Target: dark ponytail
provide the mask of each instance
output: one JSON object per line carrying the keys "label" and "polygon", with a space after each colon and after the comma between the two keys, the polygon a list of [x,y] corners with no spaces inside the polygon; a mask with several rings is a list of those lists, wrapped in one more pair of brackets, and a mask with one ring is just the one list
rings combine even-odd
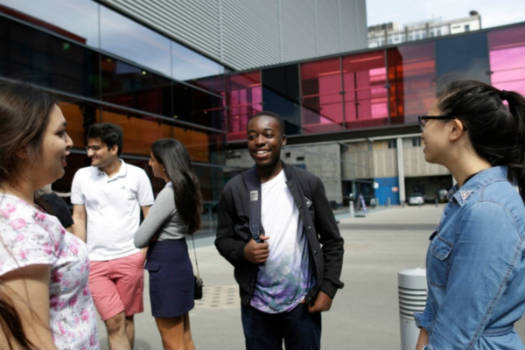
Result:
{"label": "dark ponytail", "polygon": [[516,120],[517,127],[516,132],[516,139],[515,154],[514,158],[517,162],[508,164],[509,168],[509,175],[511,176],[511,180],[515,181],[518,185],[522,199],[525,201],[525,98],[516,92],[512,91],[501,90],[500,95],[503,100],[507,101],[509,110],[511,114]]}
{"label": "dark ponytail", "polygon": [[188,233],[192,234],[199,229],[201,221],[202,199],[199,182],[192,170],[190,158],[186,148],[176,139],[169,138],[165,139],[159,139],[152,144],[152,152],[155,157],[164,167],[169,178],[173,184],[175,199],[175,205],[178,212],[188,226]]}
{"label": "dark ponytail", "polygon": [[508,167],[509,180],[518,185],[521,196],[525,203],[525,99],[518,93],[511,91],[500,90],[485,83],[469,80],[459,80],[451,83],[438,92],[438,106],[441,112],[455,116],[463,122],[466,127],[471,143],[478,155],[489,162],[492,166],[503,165]]}

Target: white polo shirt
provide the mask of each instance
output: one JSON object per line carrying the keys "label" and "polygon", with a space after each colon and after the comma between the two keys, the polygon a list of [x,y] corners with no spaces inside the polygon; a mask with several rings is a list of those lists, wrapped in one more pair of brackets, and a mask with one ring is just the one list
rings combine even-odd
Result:
{"label": "white polo shirt", "polygon": [[89,250],[89,260],[94,261],[111,260],[131,255],[139,251],[134,245],[134,236],[140,224],[140,214],[141,206],[151,206],[154,201],[153,193],[150,181],[145,171],[137,166],[127,164],[121,159],[121,166],[118,173],[110,177],[104,172],[95,166],[91,166],[79,169],[74,175],[71,192],[71,203],[75,205],[84,205],[87,213],[87,243]]}

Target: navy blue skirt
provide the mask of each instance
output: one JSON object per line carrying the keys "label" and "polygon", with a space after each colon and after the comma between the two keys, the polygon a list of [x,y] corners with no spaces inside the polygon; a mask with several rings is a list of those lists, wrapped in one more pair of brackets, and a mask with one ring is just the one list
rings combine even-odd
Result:
{"label": "navy blue skirt", "polygon": [[149,246],[145,268],[149,273],[149,282],[150,298],[152,313],[153,317],[177,317],[185,314],[194,307],[194,277],[191,262],[188,253],[187,245],[185,239],[170,240],[158,241]]}

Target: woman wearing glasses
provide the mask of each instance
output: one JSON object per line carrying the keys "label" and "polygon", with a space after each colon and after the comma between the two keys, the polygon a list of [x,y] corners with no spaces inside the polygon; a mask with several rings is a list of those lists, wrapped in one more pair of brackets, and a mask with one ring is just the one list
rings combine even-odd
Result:
{"label": "woman wearing glasses", "polygon": [[427,116],[419,117],[423,133],[425,159],[429,162],[443,165],[449,169],[457,182],[452,196],[445,209],[437,230],[432,234],[426,260],[428,295],[425,311],[415,315],[420,332],[417,349],[525,349],[524,344],[512,326],[521,318],[525,308],[525,240],[525,209],[524,205],[525,187],[524,151],[525,145],[525,99],[517,93],[498,89],[478,81],[456,81],[439,93],[437,103]]}
{"label": "woman wearing glasses", "polygon": [[149,163],[155,177],[163,179],[166,184],[157,197],[147,216],[136,233],[134,243],[139,248],[149,247],[145,267],[149,272],[151,309],[161,335],[164,349],[194,349],[188,313],[194,306],[194,277],[185,239],[185,234],[192,234],[200,227],[200,214],[202,207],[202,199],[199,182],[191,167],[190,157],[186,149],[179,141],[170,138],[157,140],[153,143]]}

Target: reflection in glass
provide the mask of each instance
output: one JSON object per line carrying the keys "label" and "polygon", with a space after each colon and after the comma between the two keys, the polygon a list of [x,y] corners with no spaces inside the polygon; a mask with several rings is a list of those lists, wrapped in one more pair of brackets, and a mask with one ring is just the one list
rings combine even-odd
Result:
{"label": "reflection in glass", "polygon": [[4,46],[0,53],[0,75],[67,92],[91,97],[97,95],[98,54],[80,45],[77,45],[65,40],[4,17],[0,17],[0,40]]}
{"label": "reflection in glass", "polygon": [[188,48],[173,41],[171,41],[172,59],[172,64],[173,72],[172,77],[180,81],[184,81],[222,74],[224,73],[224,67],[212,60]]}
{"label": "reflection in glass", "polygon": [[434,42],[426,42],[428,43],[404,45],[394,48],[388,49],[388,70],[390,114],[392,123],[417,122],[416,115],[426,113],[435,100],[436,80],[436,73],[434,53]]}
{"label": "reflection in glass", "polygon": [[[40,26],[76,41],[94,47],[98,47],[98,5],[95,1],[75,0],[48,0],[44,1],[24,0],[1,0],[1,4],[19,12],[18,14],[11,12],[7,13],[13,16]],[[24,14],[29,15],[30,17],[22,15]]]}
{"label": "reflection in glass", "polygon": [[81,105],[68,102],[60,102],[59,105],[66,119],[67,123],[67,131],[73,142],[75,148],[82,148],[85,146],[84,119],[83,106]]}
{"label": "reflection in glass", "polygon": [[115,110],[104,109],[98,113],[97,122],[109,122],[119,125],[123,130],[123,152],[125,153],[149,156],[151,145],[157,139],[170,137],[175,138],[182,142],[188,150],[192,161],[205,162],[210,162],[210,135],[204,132],[162,123],[159,120],[145,116],[136,116],[128,113]]}
{"label": "reflection in glass", "polygon": [[522,25],[516,27],[497,30],[488,32],[488,38],[489,54],[491,77],[491,84],[500,89],[515,91],[525,96],[525,29]]}
{"label": "reflection in glass", "polygon": [[226,77],[223,75],[216,75],[218,76],[208,77],[190,81],[191,84],[202,88],[224,97],[225,93],[226,85]]}
{"label": "reflection in glass", "polygon": [[345,120],[348,128],[385,125],[388,121],[388,113],[386,79],[386,73],[384,51],[373,52],[343,57],[343,70],[345,97]]}
{"label": "reflection in glass", "polygon": [[299,64],[292,64],[282,66],[263,69],[261,72],[263,84],[263,110],[270,111],[276,113],[282,117],[283,121],[286,135],[301,134],[301,126],[299,82],[298,78],[299,74]]}
{"label": "reflection in glass", "polygon": [[435,43],[436,78],[440,83],[447,81],[461,79],[471,79],[489,83],[490,79],[489,73],[489,62],[487,36],[485,32],[474,32],[468,35],[450,36],[438,39]]}
{"label": "reflection in glass", "polygon": [[172,137],[172,131],[170,126],[158,123],[154,118],[150,120],[133,117],[118,111],[105,109],[98,113],[97,122],[107,122],[119,125],[123,131],[123,152],[132,154],[149,155],[150,153],[150,146],[156,139],[168,137]]}
{"label": "reflection in glass", "polygon": [[102,99],[112,103],[136,109],[167,116],[171,114],[172,110],[170,98],[172,81],[166,78],[121,61],[116,60],[108,56],[102,56],[101,62],[102,84]]}
{"label": "reflection in glass", "polygon": [[173,87],[173,93],[172,97],[173,105],[173,112],[172,116],[177,119],[216,129],[223,130],[224,126],[224,108],[222,98],[194,88],[190,86],[180,83],[175,83]]}
{"label": "reflection in glass", "polygon": [[343,114],[342,79],[339,58],[325,60],[305,63],[301,64],[302,109],[302,115],[303,131],[306,133],[315,133],[342,130]]}
{"label": "reflection in glass", "polygon": [[165,74],[166,76],[170,76],[170,41],[165,37],[145,27],[118,13],[103,6],[100,7],[101,49],[102,49]]}
{"label": "reflection in glass", "polygon": [[254,71],[245,73],[232,75],[227,78],[227,103],[229,107],[228,122],[228,129],[227,140],[233,140],[246,139],[246,130],[248,119],[256,113],[262,110],[262,93],[260,71]]}

